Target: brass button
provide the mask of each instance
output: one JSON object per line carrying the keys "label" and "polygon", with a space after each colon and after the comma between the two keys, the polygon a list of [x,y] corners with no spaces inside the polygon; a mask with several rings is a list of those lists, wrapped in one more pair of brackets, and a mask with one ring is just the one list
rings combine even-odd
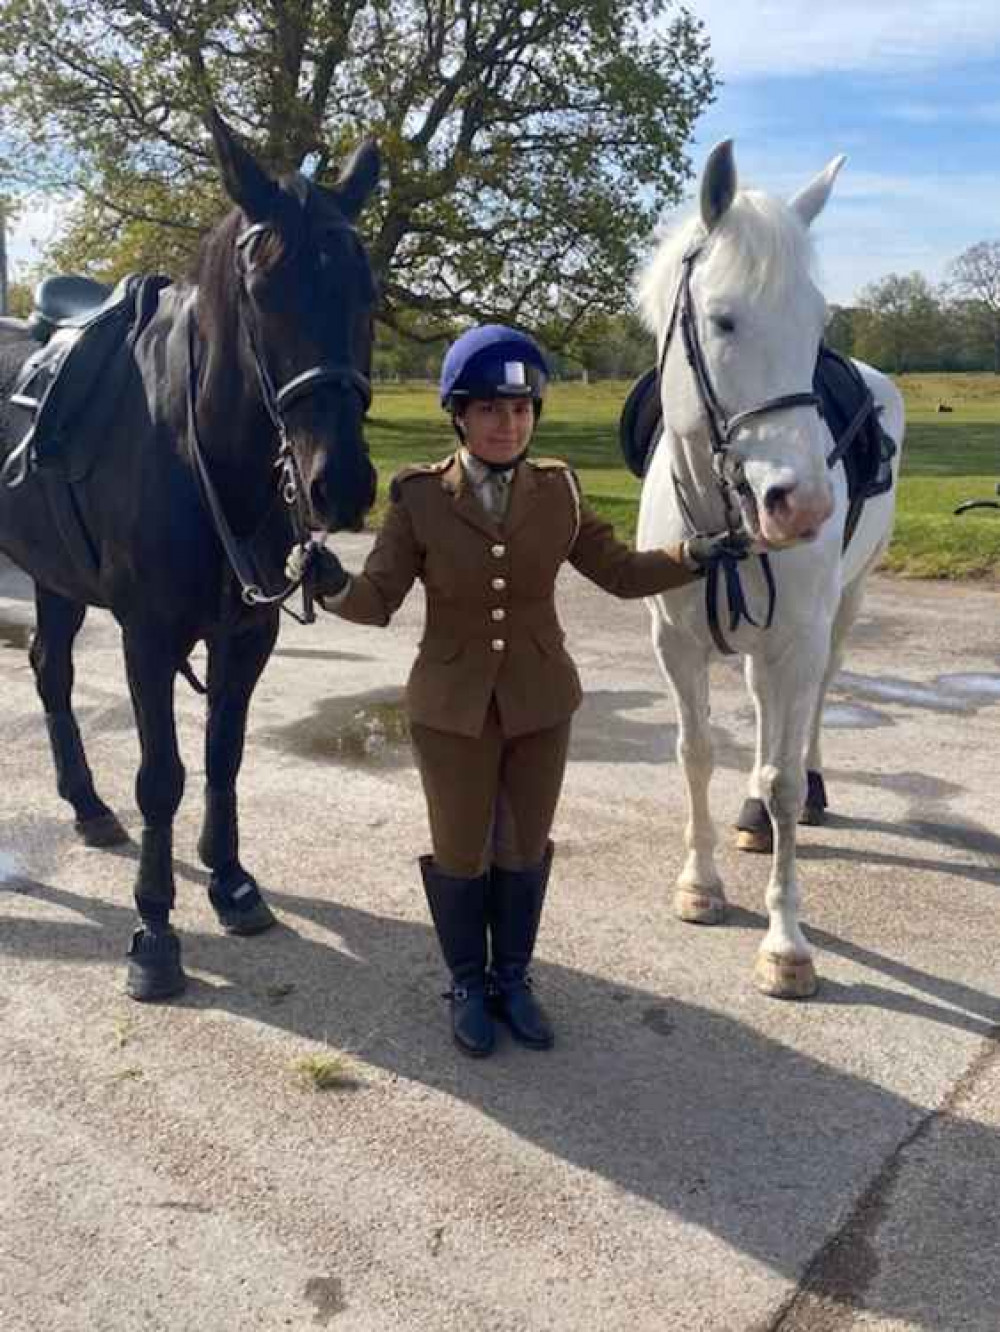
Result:
{"label": "brass button", "polygon": [[501,543],[497,543],[492,546],[492,555],[497,558],[501,558],[506,554],[506,549],[505,545]]}
{"label": "brass button", "polygon": [[505,590],[507,585],[505,579],[501,577],[496,577],[491,582],[491,586],[493,590],[500,591]]}
{"label": "brass button", "polygon": [[493,639],[491,645],[493,652],[500,652],[504,650],[505,646],[505,640],[497,638],[499,639]]}
{"label": "brass button", "polygon": [[495,621],[501,621],[505,619],[506,611],[501,608],[495,608],[491,611],[492,619]]}

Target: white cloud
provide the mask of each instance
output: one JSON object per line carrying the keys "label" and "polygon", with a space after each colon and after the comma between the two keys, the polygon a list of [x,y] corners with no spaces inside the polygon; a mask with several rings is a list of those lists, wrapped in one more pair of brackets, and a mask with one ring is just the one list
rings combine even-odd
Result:
{"label": "white cloud", "polygon": [[704,20],[719,73],[725,80],[764,75],[777,76],[851,70],[881,72],[924,69],[966,58],[988,58],[1000,45],[1000,4],[995,0],[841,0],[825,5],[804,5],[801,0],[688,0],[689,8]]}

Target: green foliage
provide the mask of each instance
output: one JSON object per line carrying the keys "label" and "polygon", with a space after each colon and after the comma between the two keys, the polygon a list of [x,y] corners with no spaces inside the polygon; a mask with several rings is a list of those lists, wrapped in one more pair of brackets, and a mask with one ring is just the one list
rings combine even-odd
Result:
{"label": "green foliage", "polygon": [[81,202],[56,252],[59,263],[111,278],[136,267],[181,272],[222,204],[202,119],[213,103],[274,170],[296,169],[312,154],[319,178],[330,178],[348,146],[368,132],[377,136],[385,158],[384,188],[365,225],[383,287],[383,319],[402,330],[418,311],[424,337],[439,335],[463,319],[499,318],[541,329],[552,346],[591,316],[620,311],[640,238],[663,207],[676,202],[690,169],[684,150],[697,115],[713,95],[713,72],[701,24],[672,0],[479,0],[352,0],[323,6],[308,0],[199,0],[0,0],[0,129],[21,181],[76,190]]}

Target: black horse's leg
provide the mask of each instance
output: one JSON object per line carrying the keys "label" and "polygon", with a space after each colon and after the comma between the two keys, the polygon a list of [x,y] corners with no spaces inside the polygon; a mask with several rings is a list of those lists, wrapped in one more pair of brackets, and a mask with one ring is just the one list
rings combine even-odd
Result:
{"label": "black horse's leg", "polygon": [[141,758],[136,783],[136,798],[144,821],[134,899],[142,922],[130,945],[126,991],[133,998],[144,1001],[169,998],[183,990],[186,980],[181,964],[180,941],[168,923],[175,896],[172,862],[172,824],[183,793],[185,773],[178,750],[173,699],[176,664],[183,655],[175,644],[155,634],[126,628],[124,637],[127,672],[141,746]]}
{"label": "black horse's leg", "polygon": [[35,585],[36,627],[29,653],[38,692],[44,706],[49,739],[56,772],[58,794],[73,807],[76,831],[88,846],[107,847],[128,841],[127,834],[115,815],[97,794],[72,707],[74,672],[72,656],[73,643],[85,617],[87,607]]}
{"label": "black horse's leg", "polygon": [[242,760],[248,709],[251,695],[274,646],[279,628],[277,611],[237,633],[222,632],[208,642],[208,715],[206,737],[206,797],[204,821],[199,844],[199,856],[212,872],[208,895],[226,933],[245,935],[260,933],[277,923],[252,876],[240,865],[239,854],[236,782]]}

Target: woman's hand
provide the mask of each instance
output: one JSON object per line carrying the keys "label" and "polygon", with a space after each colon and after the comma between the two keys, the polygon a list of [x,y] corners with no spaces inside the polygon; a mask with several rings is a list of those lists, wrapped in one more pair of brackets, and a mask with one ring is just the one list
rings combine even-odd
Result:
{"label": "woman's hand", "polygon": [[350,578],[339,559],[332,551],[313,542],[309,542],[294,546],[286,561],[285,575],[290,581],[297,582],[307,581],[313,594],[322,597],[333,597],[343,590]]}
{"label": "woman's hand", "polygon": [[725,532],[706,534],[697,534],[683,542],[683,552],[685,561],[692,570],[704,572],[724,559],[743,560],[752,552],[753,539],[749,532],[744,530],[737,533]]}

